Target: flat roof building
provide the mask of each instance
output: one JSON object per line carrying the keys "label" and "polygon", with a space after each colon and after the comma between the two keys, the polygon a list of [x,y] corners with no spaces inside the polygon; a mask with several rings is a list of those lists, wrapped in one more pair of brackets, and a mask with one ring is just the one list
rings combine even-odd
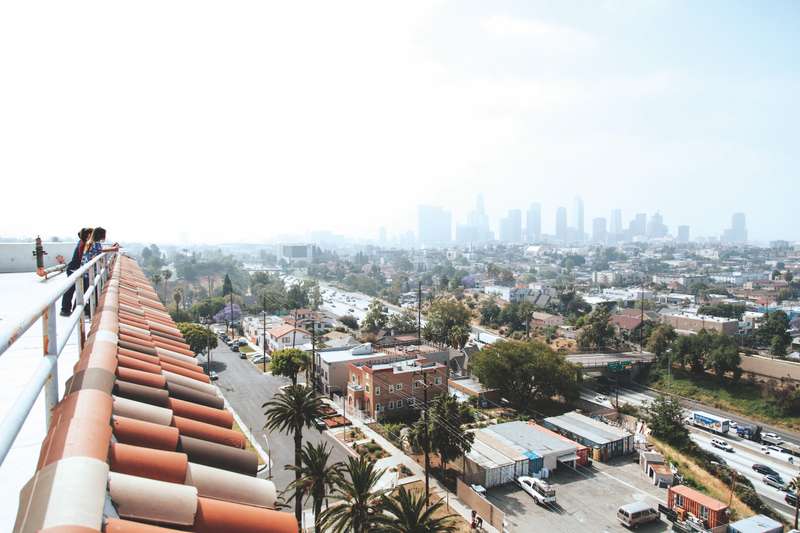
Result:
{"label": "flat roof building", "polygon": [[559,416],[546,418],[543,423],[545,427],[561,434],[578,443],[592,448],[593,458],[597,460],[606,460],[629,453],[634,452],[634,438],[631,433],[623,429],[612,426],[573,411]]}

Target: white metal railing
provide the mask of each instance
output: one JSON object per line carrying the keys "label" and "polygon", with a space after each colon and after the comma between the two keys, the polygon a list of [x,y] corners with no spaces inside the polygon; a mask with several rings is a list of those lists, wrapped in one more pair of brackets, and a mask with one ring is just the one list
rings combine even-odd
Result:
{"label": "white metal railing", "polygon": [[[50,426],[51,410],[59,400],[58,371],[57,360],[77,325],[79,329],[79,346],[82,351],[86,337],[86,331],[83,317],[88,301],[89,316],[93,318],[98,302],[98,298],[109,275],[109,269],[116,252],[106,252],[99,255],[73,273],[51,293],[37,303],[29,312],[16,322],[0,329],[0,357],[34,324],[41,318],[42,324],[43,358],[6,416],[0,425],[0,466],[3,463],[42,389],[45,388],[46,425]],[[57,302],[71,287],[75,287],[76,306],[67,321],[66,331],[60,335],[57,326]],[[84,288],[84,274],[88,275],[89,285]]]}

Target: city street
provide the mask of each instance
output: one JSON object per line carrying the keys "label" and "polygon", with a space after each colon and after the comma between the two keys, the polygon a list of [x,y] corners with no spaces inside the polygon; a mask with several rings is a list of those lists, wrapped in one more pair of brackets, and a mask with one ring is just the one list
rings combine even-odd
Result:
{"label": "city street", "polygon": [[[284,490],[294,478],[294,472],[284,470],[284,464],[294,464],[294,445],[292,436],[281,432],[270,432],[262,429],[265,420],[262,405],[271,399],[280,387],[291,382],[286,378],[265,375],[246,359],[241,359],[240,354],[232,351],[221,341],[218,347],[212,351],[211,369],[217,372],[219,379],[215,382],[227,400],[264,449],[269,451],[272,462],[272,477],[278,491]],[[336,441],[326,433],[321,433],[313,428],[304,430],[304,442],[327,442],[332,449],[331,462],[344,461],[348,455]]]}

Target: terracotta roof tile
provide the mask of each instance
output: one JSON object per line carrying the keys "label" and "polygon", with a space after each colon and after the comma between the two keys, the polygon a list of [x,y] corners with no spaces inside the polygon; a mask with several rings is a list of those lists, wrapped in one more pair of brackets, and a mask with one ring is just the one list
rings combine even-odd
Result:
{"label": "terracotta roof tile", "polygon": [[[295,532],[298,527],[293,515],[269,509],[275,505],[275,486],[269,481],[256,478],[257,457],[244,449],[244,436],[233,429],[233,415],[224,409],[224,401],[199,365],[151,285],[134,261],[122,256],[116,260],[95,311],[86,342],[65,389],[65,396],[53,410],[51,425],[41,447],[37,472],[21,492],[15,533],[117,533],[222,532]],[[121,518],[104,516],[108,496]]]}

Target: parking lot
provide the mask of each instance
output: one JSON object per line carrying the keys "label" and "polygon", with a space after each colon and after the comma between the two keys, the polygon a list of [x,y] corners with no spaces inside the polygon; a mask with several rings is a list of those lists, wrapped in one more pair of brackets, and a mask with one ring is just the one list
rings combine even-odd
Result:
{"label": "parking lot", "polygon": [[[551,476],[550,481],[556,490],[557,503],[549,508],[537,505],[531,497],[514,484],[488,490],[488,499],[505,512],[508,530],[512,532],[528,532],[532,531],[582,533],[589,532],[621,532],[630,531],[617,522],[616,513],[620,506],[642,499],[655,508],[666,500],[666,490],[654,487],[635,461],[636,455],[631,455],[608,464],[594,463],[592,467],[573,470],[561,465]],[[636,530],[649,533],[669,530],[670,523],[662,518],[662,522],[639,526]]]}

